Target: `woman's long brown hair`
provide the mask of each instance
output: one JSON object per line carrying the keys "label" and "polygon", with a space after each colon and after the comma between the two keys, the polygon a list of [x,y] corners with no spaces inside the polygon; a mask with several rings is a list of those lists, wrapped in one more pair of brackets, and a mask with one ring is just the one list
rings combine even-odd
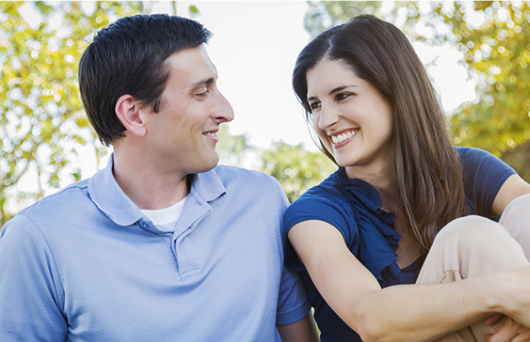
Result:
{"label": "woman's long brown hair", "polygon": [[[357,76],[373,84],[389,102],[393,109],[393,135],[395,150],[395,165],[400,205],[414,237],[425,253],[429,250],[437,233],[450,221],[465,215],[465,200],[461,160],[457,152],[451,144],[447,130],[445,118],[434,89],[421,62],[404,34],[393,25],[373,16],[363,15],[354,18],[348,23],[327,30],[307,45],[299,55],[293,74],[293,87],[298,98],[305,109],[307,119],[311,122],[311,110],[307,101],[307,71],[314,67],[321,59],[339,60],[350,66]],[[333,156],[320,146],[324,153],[334,162]]]}

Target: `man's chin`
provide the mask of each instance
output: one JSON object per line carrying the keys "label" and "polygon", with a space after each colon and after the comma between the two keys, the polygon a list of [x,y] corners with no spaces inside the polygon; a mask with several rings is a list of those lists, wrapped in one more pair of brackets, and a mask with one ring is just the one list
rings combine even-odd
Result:
{"label": "man's chin", "polygon": [[216,156],[212,156],[208,158],[208,159],[204,161],[203,165],[201,165],[201,171],[197,172],[198,173],[202,172],[206,172],[216,167],[219,163],[219,157],[216,152],[215,155]]}

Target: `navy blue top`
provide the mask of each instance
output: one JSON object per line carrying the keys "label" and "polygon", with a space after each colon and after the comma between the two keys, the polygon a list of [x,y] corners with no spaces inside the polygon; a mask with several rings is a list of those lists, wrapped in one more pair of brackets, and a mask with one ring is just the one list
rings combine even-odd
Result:
{"label": "navy blue top", "polygon": [[[386,212],[380,209],[382,202],[378,191],[368,183],[359,179],[348,179],[344,168],[341,167],[320,184],[310,189],[294,202],[287,210],[284,221],[284,239],[291,227],[298,223],[309,220],[319,220],[331,224],[341,232],[349,249],[356,257],[376,278],[383,288],[391,285],[415,283],[424,260],[419,259],[404,269],[400,269],[396,262],[396,252],[399,246],[400,235],[393,228],[395,214]],[[457,147],[463,166],[464,184],[468,215],[474,214],[493,219],[492,204],[500,188],[509,176],[515,174],[514,170],[502,161],[488,152],[478,149],[462,147]],[[300,271],[310,303],[315,308],[315,319],[321,331],[321,342],[337,341],[361,341],[360,337],[340,319],[324,300],[312,282],[304,266],[299,262],[292,246],[288,243],[286,254],[286,266],[293,271]]]}

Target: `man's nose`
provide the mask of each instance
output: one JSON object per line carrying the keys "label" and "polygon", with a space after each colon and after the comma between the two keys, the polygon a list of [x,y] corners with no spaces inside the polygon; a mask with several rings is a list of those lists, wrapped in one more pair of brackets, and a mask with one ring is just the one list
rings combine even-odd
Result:
{"label": "man's nose", "polygon": [[213,114],[214,118],[214,120],[220,123],[225,122],[229,122],[233,120],[234,118],[234,113],[233,109],[231,105],[225,97],[220,93],[218,93],[218,97],[217,101],[218,101],[217,107],[212,114]]}

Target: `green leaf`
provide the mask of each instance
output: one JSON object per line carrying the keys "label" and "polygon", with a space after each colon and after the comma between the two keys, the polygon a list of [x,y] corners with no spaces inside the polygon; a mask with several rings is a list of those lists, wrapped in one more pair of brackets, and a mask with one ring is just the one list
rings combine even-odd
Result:
{"label": "green leaf", "polygon": [[41,14],[45,15],[49,15],[54,9],[54,7],[50,5],[49,5],[44,1],[35,1],[35,5]]}
{"label": "green leaf", "polygon": [[198,9],[195,5],[190,5],[188,9],[190,17],[193,18],[194,18],[201,14],[200,13]]}

